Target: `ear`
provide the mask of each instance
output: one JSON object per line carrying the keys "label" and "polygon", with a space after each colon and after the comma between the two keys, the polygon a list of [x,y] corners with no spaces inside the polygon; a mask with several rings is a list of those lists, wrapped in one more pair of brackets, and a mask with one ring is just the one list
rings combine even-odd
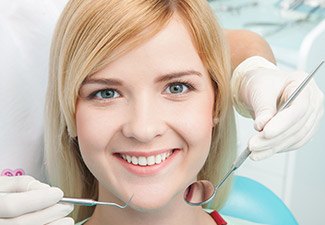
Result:
{"label": "ear", "polygon": [[219,118],[218,117],[214,117],[213,120],[213,126],[216,126],[219,122]]}

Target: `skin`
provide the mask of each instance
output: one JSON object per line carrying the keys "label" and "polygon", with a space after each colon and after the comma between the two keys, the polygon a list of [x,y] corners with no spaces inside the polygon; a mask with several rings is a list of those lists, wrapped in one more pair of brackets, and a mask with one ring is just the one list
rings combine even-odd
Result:
{"label": "skin", "polygon": [[[195,49],[190,36],[179,17],[175,16],[167,26],[155,36],[138,47],[130,51],[98,72],[85,80],[81,88],[76,108],[76,120],[79,145],[82,156],[87,166],[99,181],[99,200],[117,202],[126,201],[134,194],[130,207],[123,210],[114,208],[96,207],[94,214],[87,225],[96,224],[157,224],[178,224],[216,224],[209,215],[203,211],[201,207],[194,207],[187,205],[183,199],[184,189],[195,180],[209,153],[213,123],[214,90],[212,82]],[[168,152],[174,150],[172,154],[162,164],[151,166],[142,166],[129,164],[120,156],[124,154],[139,156],[147,156],[154,155],[159,151]]]}
{"label": "skin", "polygon": [[255,33],[250,31],[244,30],[224,30],[224,33],[228,42],[231,56],[231,65],[233,70],[243,61],[248,58],[252,56],[259,56],[263,57],[271,62],[276,63],[273,53],[269,45],[262,37]]}

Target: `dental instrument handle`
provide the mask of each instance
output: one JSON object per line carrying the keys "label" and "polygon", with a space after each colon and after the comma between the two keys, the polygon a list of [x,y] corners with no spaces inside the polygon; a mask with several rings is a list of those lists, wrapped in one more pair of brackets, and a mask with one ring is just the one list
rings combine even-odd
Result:
{"label": "dental instrument handle", "polygon": [[104,202],[96,201],[92,199],[88,199],[74,198],[70,198],[64,197],[58,202],[62,203],[66,203],[78,205],[87,206],[94,206],[98,205],[111,206],[117,207],[122,209],[127,207],[131,200],[132,200],[133,196],[134,195],[132,195],[128,202],[127,201],[124,205],[120,205],[116,203],[108,202]]}
{"label": "dental instrument handle", "polygon": [[[308,75],[296,89],[289,97],[285,102],[278,110],[277,112],[281,111],[289,106],[292,101],[296,98],[303,89],[306,86],[313,76],[317,71],[324,63],[324,61],[320,61],[322,62],[313,70],[313,72]],[[240,167],[244,161],[248,158],[251,153],[251,152],[247,146],[246,148],[238,157],[232,165],[229,171],[219,183],[216,187],[217,190],[232,173]]]}
{"label": "dental instrument handle", "polygon": [[247,147],[238,157],[234,163],[232,165],[230,169],[224,177],[218,184],[216,187],[216,189],[218,189],[236,169],[238,169],[241,165],[248,157],[251,153],[251,152]]}
{"label": "dental instrument handle", "polygon": [[242,164],[249,156],[251,153],[251,152],[247,146],[246,148],[238,157],[233,164],[233,166],[234,170],[238,169]]}
{"label": "dental instrument handle", "polygon": [[88,206],[94,206],[96,205],[96,201],[95,201],[91,199],[86,199],[70,198],[65,197],[60,200],[61,203],[67,203],[79,205]]}

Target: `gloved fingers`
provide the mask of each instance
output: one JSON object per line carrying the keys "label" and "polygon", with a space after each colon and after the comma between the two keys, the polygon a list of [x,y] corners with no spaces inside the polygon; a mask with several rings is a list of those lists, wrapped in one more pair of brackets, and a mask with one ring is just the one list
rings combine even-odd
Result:
{"label": "gloved fingers", "polygon": [[261,94],[263,93],[255,93],[255,95],[251,97],[252,103],[251,103],[254,110],[254,126],[255,130],[259,131],[263,130],[264,127],[269,121],[276,113],[277,108],[276,103],[277,95],[279,94],[270,92],[266,95]]}
{"label": "gloved fingers", "polygon": [[[257,131],[261,131],[264,127],[267,122],[276,114],[277,106],[277,100],[281,89],[281,85],[276,85],[271,88],[268,89],[270,90],[266,90],[269,85],[270,87],[270,84],[266,83],[264,85],[263,83],[268,81],[266,78],[266,80],[262,82],[258,82],[254,85],[263,85],[264,89],[260,89],[252,87],[253,84],[249,85],[251,83],[248,83],[248,85],[247,89],[251,90],[247,91],[246,101],[248,105],[251,105],[253,113],[254,123],[254,127]],[[260,79],[262,78],[257,78]]]}
{"label": "gloved fingers", "polygon": [[[296,89],[307,75],[307,74],[300,72],[295,72],[288,75],[280,90],[277,85],[269,85],[273,89],[269,90],[265,87],[263,91],[265,93],[260,93],[258,98],[259,102],[251,96],[252,102],[253,107],[256,115],[254,123],[254,128],[259,131],[261,131],[271,119],[275,113],[276,106],[275,102],[281,94],[280,103],[283,104]],[[283,132],[287,128],[286,123],[290,122],[293,123],[308,110],[309,105],[314,105],[313,101],[319,99],[319,97],[313,98],[312,96],[318,89],[318,94],[323,95],[313,80],[310,81],[310,82],[298,96],[299,100],[297,99],[289,106],[293,110],[288,110],[286,114],[288,118],[280,123],[279,131],[273,129],[271,133],[266,132],[266,136],[270,135],[270,138]],[[293,115],[297,117],[296,118],[291,115],[291,111],[295,111]],[[276,95],[272,92],[276,91]],[[275,110],[273,112],[272,113],[271,109]],[[296,108],[296,111],[293,109]],[[274,135],[272,132],[275,132]],[[290,124],[287,125],[291,126]]]}
{"label": "gloved fingers", "polygon": [[[277,145],[270,149],[264,151],[270,151],[274,153],[272,154],[286,152],[294,150],[299,148],[304,144],[310,140],[313,135],[315,131],[312,129],[311,129],[307,131],[303,129],[293,136],[289,136],[285,141],[279,143],[279,145]],[[297,140],[301,140],[299,141],[297,143]]]}
{"label": "gloved fingers", "polygon": [[[307,123],[308,124],[306,127],[310,126],[309,130],[303,131],[302,130],[301,134],[297,134],[297,140],[299,140],[299,141],[294,143],[293,145],[289,146],[287,150],[285,149],[280,150],[279,152],[283,152],[292,150],[297,149],[301,147],[309,141],[313,136],[317,130],[318,126],[319,128],[319,123],[322,117],[323,113],[316,113],[314,117],[316,118],[311,117]],[[301,138],[298,137],[301,136]]]}
{"label": "gloved fingers", "polygon": [[275,150],[279,153],[286,152],[298,149],[308,142],[311,139],[315,132],[314,130],[310,130],[307,134],[305,133],[302,134],[304,135],[297,135],[302,137],[301,138],[300,141],[294,143],[290,146],[280,146],[278,147],[280,148]]}
{"label": "gloved fingers", "polygon": [[[266,151],[271,148],[274,153],[292,150],[300,147],[311,139],[317,128],[324,112],[324,96],[312,79],[309,87],[313,90],[308,89],[295,100],[290,107],[277,114],[265,127],[261,134],[257,135],[250,140],[249,144],[251,151]],[[272,127],[276,121],[281,128],[278,135],[274,135],[276,128]],[[303,118],[299,118],[298,114],[290,113],[290,110],[294,110],[303,112]],[[281,118],[285,113],[289,115],[287,119]],[[289,120],[291,120],[290,127],[286,127]],[[306,104],[302,102],[301,98],[307,100]],[[309,106],[306,108],[298,108],[302,105],[303,107],[304,105]],[[298,115],[296,118],[291,116]],[[273,132],[273,136],[269,134]],[[291,89],[296,89],[295,87]],[[295,123],[291,122],[295,121]]]}
{"label": "gloved fingers", "polygon": [[[282,133],[287,131],[287,129],[291,129],[292,125],[298,121],[300,116],[308,114],[315,113],[321,115],[323,114],[324,106],[323,102],[324,100],[324,95],[317,86],[314,80],[312,78],[309,83],[302,91],[297,98],[291,104],[288,108],[279,113],[265,126],[264,130],[264,134],[266,138],[273,138],[278,135],[282,135]],[[291,74],[287,82],[286,87],[283,93],[281,98],[283,102],[294,92],[301,83],[303,79],[308,75],[300,72],[296,72]]]}
{"label": "gloved fingers", "polygon": [[256,113],[256,116],[254,122],[254,129],[258,131],[262,131],[265,126],[272,118],[276,113],[276,107],[275,105],[273,109],[270,109],[272,108],[262,110]]}
{"label": "gloved fingers", "polygon": [[[250,155],[250,158],[255,161],[262,160],[270,157],[277,153],[294,150],[295,149],[300,147],[296,146],[299,144],[297,143],[293,145],[295,146],[287,146],[289,142],[290,144],[291,142],[291,140],[290,140],[282,145],[273,147],[273,148],[266,149],[259,151],[252,151]],[[308,139],[309,140],[313,134],[312,135],[312,130],[306,139]],[[302,143],[303,144],[306,142]]]}
{"label": "gloved fingers", "polygon": [[50,223],[66,216],[73,210],[73,205],[67,204],[56,204],[52,206],[35,212],[34,212],[22,215],[18,217],[5,219],[0,219],[0,225],[42,225]]}
{"label": "gloved fingers", "polygon": [[251,157],[249,158],[255,161],[262,160],[268,158],[276,153],[271,149],[267,149],[269,150],[259,151],[252,151],[249,157]]}
{"label": "gloved fingers", "polygon": [[29,190],[33,190],[44,189],[49,187],[49,185],[40,182],[34,179],[33,177],[29,176],[16,176],[12,177],[4,176],[0,176],[0,193],[5,192],[3,193],[18,192],[24,192]]}
{"label": "gloved fingers", "polygon": [[[255,84],[258,88],[254,87],[248,83],[247,92],[248,94],[246,102],[248,102],[248,105],[251,105],[253,109],[254,127],[256,131],[261,131],[277,112],[277,100],[281,95],[283,91],[283,87],[286,83],[286,79],[280,74],[274,74],[277,75],[272,74],[257,74],[256,78],[256,84]],[[276,73],[275,70],[271,72]],[[265,79],[262,82],[261,79]]]}
{"label": "gloved fingers", "polygon": [[283,145],[279,145],[275,150],[277,152],[282,152],[289,151],[300,148],[302,146],[308,142],[312,137],[315,133],[320,123],[323,114],[324,108],[323,104],[316,104],[316,108],[310,107],[310,114],[308,113],[303,117],[308,119],[307,120],[303,119],[302,120],[298,122],[296,126],[293,126],[293,128],[291,132],[287,131],[288,135],[286,133],[282,136],[286,137],[283,142],[279,143]]}
{"label": "gloved fingers", "polygon": [[[257,68],[253,70],[248,71],[247,70],[243,76],[239,76],[237,81],[232,80],[232,82],[238,85],[232,85],[232,92],[234,99],[234,104],[236,109],[238,113],[246,117],[253,117],[254,119],[258,117],[258,111],[264,111],[266,106],[268,109],[271,105],[275,105],[278,98],[281,93],[281,91],[286,80],[286,76],[282,76],[281,72],[275,69],[265,68]],[[261,128],[257,129],[260,130]]]}
{"label": "gloved fingers", "polygon": [[50,187],[50,188],[38,190],[34,190],[25,192],[14,193],[10,193],[0,196],[1,207],[0,210],[0,218],[7,218],[20,216],[25,214],[46,208],[55,204],[63,197],[63,192],[58,188],[54,187]]}
{"label": "gloved fingers", "polygon": [[[303,129],[309,129],[312,125],[306,122],[312,118],[313,117],[308,115],[310,114],[307,114],[302,118],[295,124],[283,133],[272,138],[268,138],[265,134],[265,130],[262,131],[252,137],[249,141],[249,149],[252,151],[264,151],[268,149],[274,148],[282,143],[288,143],[288,138],[290,137],[294,137],[297,143],[299,141],[296,136],[296,133],[302,130]],[[294,143],[290,143],[291,146]]]}
{"label": "gloved fingers", "polygon": [[[289,132],[282,136],[279,136],[270,140],[263,138],[261,134],[256,135],[257,137],[253,137],[253,142],[257,142],[257,144],[263,143],[263,148],[261,148],[256,150],[252,150],[252,159],[257,160],[263,159],[269,157],[274,154],[279,152],[283,152],[293,150],[298,148],[305,143],[311,138],[315,131],[314,124],[315,118],[319,116],[317,113],[313,113],[307,120],[308,121],[303,120],[298,123],[301,123],[296,126],[301,129],[299,129],[294,133]],[[263,152],[260,155],[259,152]]]}
{"label": "gloved fingers", "polygon": [[53,222],[46,224],[49,225],[74,225],[75,223],[73,219],[69,217],[65,217],[65,218],[60,219]]}
{"label": "gloved fingers", "polygon": [[282,136],[283,134],[284,133],[291,129],[295,127],[295,124],[303,119],[303,117],[307,118],[311,114],[314,109],[314,107],[310,101],[309,96],[301,95],[303,96],[298,96],[292,103],[289,107],[277,113],[265,126],[263,130],[264,136],[269,139],[274,138],[278,136]]}

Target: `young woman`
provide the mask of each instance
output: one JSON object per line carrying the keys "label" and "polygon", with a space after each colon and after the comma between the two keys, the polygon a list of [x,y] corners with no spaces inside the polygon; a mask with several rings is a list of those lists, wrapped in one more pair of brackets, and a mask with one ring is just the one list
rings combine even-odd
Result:
{"label": "young woman", "polygon": [[[215,224],[221,221],[203,211],[201,207],[188,206],[183,198],[186,187],[197,179],[206,179],[216,183],[224,174],[229,165],[234,159],[236,142],[233,110],[230,92],[230,64],[222,33],[207,2],[203,0],[138,1],[118,0],[77,0],[69,2],[59,21],[52,47],[50,76],[48,85],[45,139],[45,145],[48,171],[51,183],[61,188],[66,196],[97,199],[101,201],[124,202],[133,197],[127,208],[123,210],[109,207],[84,208],[76,207],[74,216],[77,221],[90,217],[86,224]],[[229,182],[219,194],[214,205],[215,210],[222,204],[227,195]]]}
{"label": "young woman", "polygon": [[[74,218],[78,221],[88,218],[84,224],[197,224],[226,224],[215,211],[210,215],[200,207],[189,206],[184,200],[184,193],[189,184],[198,179],[206,179],[215,183],[224,175],[235,155],[236,140],[232,102],[230,92],[230,64],[222,33],[207,2],[203,0],[137,1],[120,0],[80,1],[69,1],[58,23],[52,48],[50,76],[47,96],[46,113],[45,146],[48,170],[51,183],[61,188],[66,196],[97,199],[103,201],[122,203],[133,197],[127,208],[122,210],[110,207],[76,208]],[[217,209],[225,200],[229,187],[229,182],[218,195],[213,208]]]}
{"label": "young woman", "polygon": [[[26,81],[28,77],[28,84],[39,81],[46,72],[46,67],[42,60],[46,57],[45,50],[41,55],[37,52],[45,49],[39,47],[44,43],[43,36],[35,27],[38,22],[42,23],[42,28],[47,29],[51,25],[43,24],[44,20],[38,18],[47,17],[52,17],[50,11],[56,8],[46,3],[34,1],[34,3],[24,5],[27,7],[3,7],[5,13],[1,15],[1,25],[7,29],[1,29],[4,33],[1,40],[3,60],[0,60],[3,70],[2,76],[5,81],[15,80],[14,86],[8,85],[0,89],[2,96],[7,96],[0,101],[3,109],[0,120],[4,122],[1,125],[6,135],[1,135],[1,144],[0,151],[5,155],[0,163],[1,174],[6,176],[0,177],[0,192],[11,193],[0,197],[2,204],[0,211],[0,224],[18,223],[29,224],[70,224],[71,220],[63,217],[73,210],[71,206],[56,204],[63,195],[62,191],[36,181],[30,177],[5,177],[10,175],[27,174],[32,175],[41,180],[46,180],[39,175],[42,167],[42,145],[38,145],[34,152],[34,145],[26,145],[26,143],[37,143],[41,139],[42,127],[36,126],[37,132],[26,132],[26,129],[19,129],[22,125],[38,123],[42,104],[40,104],[38,91],[32,88],[26,89]],[[297,107],[293,103],[291,112],[283,112],[283,116],[272,125],[267,127],[265,131],[272,130],[273,138],[269,134],[266,139],[261,133],[251,146],[252,154],[256,159],[268,157],[276,152],[273,148],[289,150],[307,142],[310,138],[318,123],[323,108],[322,97],[317,88],[309,88],[304,100],[311,92],[313,96],[312,101],[304,101],[304,107]],[[248,99],[238,99],[242,105],[250,111],[256,123],[261,125],[255,127],[259,130],[265,125],[266,121],[273,116],[266,113],[264,106],[272,109],[277,97],[282,94],[272,86],[272,94],[269,90],[270,86],[264,84],[271,82],[278,87],[287,86],[283,81],[282,76],[287,77],[287,72],[275,70],[265,70],[269,68],[268,63],[257,63],[261,60],[249,60],[250,64],[245,62],[236,69],[232,81],[243,84],[233,93],[238,93]],[[263,54],[263,50],[269,50],[263,41],[251,33],[243,31],[225,31],[231,46],[232,64],[234,68],[246,57],[253,55],[261,55],[272,61],[270,54]],[[307,136],[302,140],[291,130],[295,129],[299,130],[300,126],[291,126],[290,124],[301,121],[300,116],[309,117],[311,111],[317,115],[314,123],[306,129],[300,129]],[[8,96],[7,93],[14,92],[18,89],[23,90],[29,100],[37,98],[37,105],[26,104],[27,98],[17,98],[16,94]],[[36,59],[21,62],[16,55],[22,55],[25,59],[25,54],[30,55]],[[291,138],[286,139],[287,135],[279,135],[286,140],[290,140],[291,145],[276,137],[280,134],[289,134]],[[41,159],[37,161],[25,160],[32,155]],[[254,98],[254,93],[259,90],[264,90],[258,95],[261,99]],[[257,144],[262,143],[264,148],[254,151]],[[35,3],[41,8],[45,5],[46,10],[36,10]],[[29,70],[21,71],[25,62]],[[23,37],[21,41],[15,41],[19,38],[20,30]],[[23,204],[31,199],[33,199],[33,204]],[[32,71],[33,76],[26,75],[26,71]],[[257,79],[242,79],[253,76]],[[27,8],[32,12],[29,18]],[[36,46],[37,51],[33,50],[31,46]],[[17,132],[22,134],[17,139]],[[266,120],[261,123],[259,118]],[[9,3],[15,5],[14,0]],[[39,62],[42,66],[35,66]],[[14,61],[17,65],[12,67]],[[13,138],[8,138],[9,133]],[[262,114],[256,114],[259,110]],[[276,124],[282,124],[278,128]],[[295,80],[299,81],[295,75]],[[32,115],[32,119],[27,115]],[[291,85],[296,82],[290,82]]]}

